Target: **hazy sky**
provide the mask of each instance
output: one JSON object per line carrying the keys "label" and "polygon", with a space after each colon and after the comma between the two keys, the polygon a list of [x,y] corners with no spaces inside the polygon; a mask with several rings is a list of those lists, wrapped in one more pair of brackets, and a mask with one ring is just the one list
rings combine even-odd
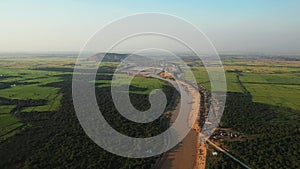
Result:
{"label": "hazy sky", "polygon": [[161,12],[179,16],[184,18],[199,27],[211,40],[219,52],[249,52],[270,53],[293,54],[300,54],[300,0],[229,0],[219,1],[215,0],[207,1],[195,0],[185,1],[173,0],[129,1],[119,0],[111,1],[71,0],[67,1],[59,0],[44,1],[38,0],[16,1],[18,0],[2,0],[0,3],[0,52],[15,52],[32,51],[36,52],[51,51],[79,51],[86,41],[91,35],[105,24],[111,21],[127,15],[143,12]]}

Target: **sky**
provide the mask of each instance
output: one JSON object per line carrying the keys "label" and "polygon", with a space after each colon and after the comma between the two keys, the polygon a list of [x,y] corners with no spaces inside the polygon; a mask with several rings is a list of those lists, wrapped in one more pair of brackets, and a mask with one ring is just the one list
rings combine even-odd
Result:
{"label": "sky", "polygon": [[205,33],[213,43],[219,53],[253,53],[276,54],[300,54],[300,0],[231,0],[221,1],[213,0],[209,1],[195,0],[186,1],[172,0],[153,0],[149,1],[137,0],[126,1],[122,0],[108,1],[76,0],[34,0],[21,1],[13,0],[2,0],[0,3],[0,52],[50,52],[79,51],[88,39],[100,28],[110,22],[119,18],[129,15],[144,12],[160,12],[178,16],[187,20],[195,25]]}

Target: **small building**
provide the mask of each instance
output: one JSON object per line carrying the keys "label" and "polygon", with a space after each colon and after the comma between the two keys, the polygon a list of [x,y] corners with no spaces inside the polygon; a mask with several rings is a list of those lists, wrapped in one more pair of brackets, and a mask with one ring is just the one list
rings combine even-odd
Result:
{"label": "small building", "polygon": [[213,156],[217,156],[219,154],[217,152],[213,152],[212,154]]}

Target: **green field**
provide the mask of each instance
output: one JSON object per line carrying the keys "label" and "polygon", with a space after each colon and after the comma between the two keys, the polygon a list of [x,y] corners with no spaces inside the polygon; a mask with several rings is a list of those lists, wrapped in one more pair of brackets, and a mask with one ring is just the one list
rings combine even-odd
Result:
{"label": "green field", "polygon": [[[231,61],[225,61],[225,66],[228,91],[226,104],[224,113],[221,120],[220,127],[227,128],[243,133],[246,137],[246,141],[217,140],[221,145],[227,148],[229,152],[252,168],[299,168],[299,160],[296,159],[299,155],[299,134],[298,136],[300,117],[299,113],[300,109],[300,61],[269,60],[243,61],[234,59]],[[237,168],[240,167],[230,161],[223,154],[216,156],[208,156],[208,168]]]}
{"label": "green field", "polygon": [[[59,75],[66,74],[66,72],[38,70],[38,68],[45,68],[53,66],[59,66],[63,67],[63,65],[69,63],[74,59],[66,59],[62,62],[60,59],[42,58],[18,58],[18,59],[6,57],[0,57],[0,105],[0,130],[1,140],[4,140],[17,133],[24,127],[22,126],[28,126],[28,124],[24,124],[16,117],[12,111],[17,105],[21,100],[23,106],[19,106],[15,113],[24,112],[29,112],[34,111],[38,112],[51,111],[56,111],[60,106],[60,101],[62,96],[59,92],[59,88],[47,86],[52,83],[56,83],[61,81]],[[5,105],[10,99],[13,105]],[[30,106],[30,104],[36,104],[37,103],[42,104],[35,106]],[[33,103],[28,102],[28,103],[25,102],[28,100],[34,100]],[[42,99],[46,103],[39,103]],[[5,102],[2,105],[1,102]],[[26,104],[29,104],[27,107]]]}
{"label": "green field", "polygon": [[300,110],[299,98],[300,94],[300,86],[298,85],[286,85],[266,84],[245,84],[245,85],[247,89],[250,93],[252,97],[254,102],[264,103],[276,106],[280,106],[287,107],[297,110]]}
{"label": "green field", "polygon": [[60,95],[54,94],[50,94],[46,99],[48,100],[48,104],[46,105],[41,106],[27,107],[23,109],[22,108],[22,112],[28,112],[35,111],[39,112],[50,111],[54,111],[58,110],[61,104],[60,103],[62,97],[61,93]]}
{"label": "green field", "polygon": [[[60,88],[49,87],[46,85],[53,83],[62,81],[58,76],[62,74],[64,72],[52,71],[31,70],[33,67],[14,68],[17,66],[13,64],[11,67],[0,67],[1,74],[0,77],[0,83],[8,85],[5,88],[1,89],[0,96],[4,98],[11,99],[25,100],[32,99],[37,100],[41,99],[48,100],[47,105],[43,106],[38,106],[36,110],[43,111],[54,111],[59,107],[60,97],[58,92]],[[23,59],[25,63],[21,61],[17,63],[24,65],[30,64],[44,65],[42,64],[37,64],[42,60],[36,59],[38,60],[30,59]],[[35,110],[31,108],[25,108],[25,111],[29,111],[30,109]],[[55,64],[50,59],[51,62],[47,63]],[[43,59],[45,65],[47,61]],[[6,59],[9,64],[11,62]]]}
{"label": "green field", "polygon": [[[80,148],[83,142],[87,143],[85,148],[94,150],[86,140],[78,142],[71,137],[80,134],[85,136],[84,133],[76,133],[81,131],[73,109],[71,94],[72,70],[74,63],[74,58],[20,58],[17,63],[15,58],[0,57],[0,144],[12,146],[13,142],[1,142],[8,139],[15,139],[19,145],[23,145],[23,138],[30,140],[26,144],[39,151],[30,158],[25,158],[27,166],[36,166],[42,158],[43,166],[47,165],[49,157],[52,161],[57,161],[48,156],[48,151],[53,151],[57,157],[62,158],[69,157],[70,153],[81,158],[80,153],[91,153]],[[224,64],[228,94],[225,111],[220,125],[252,136],[249,142],[228,142],[223,143],[236,155],[241,157],[243,161],[255,166],[268,163],[272,166],[284,166],[278,158],[284,158],[289,162],[296,161],[288,157],[292,154],[298,154],[283,146],[277,147],[281,141],[285,143],[291,141],[294,148],[298,137],[291,137],[289,133],[296,133],[299,122],[300,78],[300,62],[274,61],[268,60],[256,61],[226,60]],[[96,84],[101,107],[107,112],[107,118],[111,119],[110,123],[115,125],[124,132],[141,133],[135,124],[127,123],[134,128],[130,129],[119,124],[127,124],[117,114],[110,100],[108,89],[111,85],[112,71],[119,64],[106,62],[99,67],[105,71],[97,74],[95,81],[90,82]],[[147,110],[149,106],[147,102],[149,93],[156,89],[164,89],[168,94],[169,101],[177,97],[175,92],[170,89],[170,84],[158,79],[135,76],[130,83],[130,94],[135,97],[131,99],[137,107]],[[212,89],[206,70],[200,66],[193,66],[192,71],[197,82],[208,90]],[[223,165],[224,161],[229,161],[226,157],[221,155],[210,160],[209,166],[213,167],[215,163],[222,163],[215,166],[232,166],[226,168],[231,168],[237,164],[229,162]],[[126,81],[130,78],[127,74],[115,74],[119,79],[112,85],[129,85]],[[262,159],[261,157],[269,153],[274,155],[273,150],[277,150],[284,155],[277,154],[273,165],[272,159]],[[192,75],[185,70],[182,75],[185,79],[192,80]],[[95,66],[95,62],[88,62],[80,66],[87,69],[91,66]],[[61,155],[61,145],[65,141],[66,154]],[[16,155],[13,152],[17,152],[20,147],[15,149],[6,160],[6,162]],[[252,150],[260,146],[259,156],[254,154]],[[41,149],[34,147],[41,142],[46,145]],[[149,127],[147,131],[154,130],[159,132],[160,127],[154,128]],[[257,162],[250,162],[249,153]],[[113,156],[101,152],[104,158]],[[57,138],[48,140],[49,136]],[[26,132],[30,134],[16,134]],[[100,161],[98,166],[103,166]],[[98,155],[92,156],[98,159]],[[140,164],[136,160],[135,165]],[[110,162],[104,164],[110,166]],[[118,160],[124,162],[123,158]],[[283,152],[288,149],[288,153]],[[81,135],[80,139],[85,138]],[[269,144],[275,146],[267,146]]]}
{"label": "green field", "polygon": [[11,112],[16,106],[14,105],[1,105],[0,108],[0,114],[6,114]]}
{"label": "green field", "polygon": [[6,89],[1,90],[0,97],[2,97],[12,99],[26,100],[29,99],[46,99],[52,94],[54,94],[58,92],[58,90],[57,88],[47,87],[42,87],[38,85],[17,85],[17,86]]}
{"label": "green field", "polygon": [[11,111],[17,106],[11,105],[2,105],[4,106],[0,106],[0,141],[1,141],[16,133],[18,128],[22,127],[24,124],[19,121],[19,119],[12,114],[11,115]]}
{"label": "green field", "polygon": [[293,73],[275,74],[265,74],[259,73],[261,74],[255,73],[243,73],[243,74],[240,78],[243,83],[260,83],[265,84],[263,83],[272,84],[279,84],[296,85],[300,85],[300,80],[299,73]]}
{"label": "green field", "polygon": [[[300,110],[299,99],[300,101],[300,66],[296,67],[300,63],[296,62],[297,64],[294,63],[291,67],[288,67],[285,62],[282,63],[277,60],[278,65],[282,64],[282,67],[276,67],[269,61],[271,63],[263,65],[259,62],[242,62],[236,61],[236,65],[235,63],[226,61],[225,66],[227,85],[227,92],[245,92],[243,86],[250,93],[252,97],[254,102],[270,104],[276,106],[282,106],[294,109],[295,110]],[[208,76],[206,70],[202,67],[193,67],[192,71],[194,75],[197,82],[202,85],[210,91],[210,84]],[[192,79],[188,73],[184,73],[183,77],[187,79]],[[239,83],[236,72],[240,72],[239,78],[241,83]]]}
{"label": "green field", "polygon": [[[60,58],[47,60],[41,57],[34,62],[34,58],[22,58],[16,63],[11,59],[6,58],[5,61],[10,64],[0,63],[0,69],[3,74],[0,78],[0,112],[0,129],[1,133],[0,146],[0,150],[9,149],[8,153],[0,153],[0,168],[5,168],[10,165],[21,164],[23,168],[41,168],[66,166],[69,168],[149,168],[154,162],[157,157],[152,157],[145,159],[133,159],[125,158],[110,154],[93,143],[87,136],[82,129],[78,121],[72,100],[72,65],[69,58],[65,60]],[[132,123],[121,116],[114,107],[108,88],[111,86],[111,77],[114,69],[118,63],[102,63],[100,69],[105,71],[97,74],[96,80],[90,83],[96,83],[97,88],[96,91],[99,107],[112,126],[122,133],[129,136],[138,137],[157,135],[165,129],[160,124],[160,120],[155,121],[149,125],[139,124]],[[177,91],[164,81],[151,78],[140,77],[135,76],[130,84],[130,96],[132,104],[139,110],[147,110],[150,105],[147,101],[149,98],[148,94],[156,89],[162,89],[166,94],[168,102],[166,110],[167,112],[177,104],[178,95]],[[123,74],[117,74],[120,78],[115,85],[125,85],[128,76]],[[81,68],[88,68],[96,64],[92,62],[81,65]],[[87,159],[86,163],[77,159]],[[65,165],[68,160],[70,164]],[[7,103],[11,103],[8,107]]]}
{"label": "green field", "polygon": [[134,77],[130,83],[130,85],[128,81],[129,76],[126,74],[117,74],[114,76],[117,76],[117,80],[115,80],[112,84],[111,82],[113,81],[109,80],[96,80],[95,83],[101,83],[98,85],[96,85],[100,88],[106,87],[110,87],[112,85],[110,84],[117,85],[128,85],[136,87],[141,89],[143,91],[141,91],[135,90],[137,91],[131,90],[130,93],[141,94],[148,94],[152,92],[152,91],[156,89],[161,89],[164,85],[168,84],[163,81],[158,79],[152,78],[139,77],[139,76]]}
{"label": "green field", "polygon": [[2,136],[6,134],[8,132],[22,125],[22,123],[20,123],[18,119],[10,114],[1,114],[0,117],[1,117],[0,120],[0,135]]}
{"label": "green field", "polygon": [[[60,92],[60,88],[52,87],[51,84],[54,83],[62,82],[61,75],[67,75],[73,72],[65,71],[72,68],[75,60],[72,58],[19,58],[16,63],[16,59],[7,57],[0,57],[0,87],[3,86],[0,90],[0,98],[6,99],[10,100],[18,100],[22,101],[33,100],[41,105],[30,106],[30,105],[18,107],[16,113],[42,112],[51,111],[57,111],[61,105],[61,100],[63,96]],[[1,117],[0,121],[1,139],[6,139],[20,131],[21,127],[28,124],[22,123],[11,111],[17,106],[17,102],[13,101],[13,105],[0,105],[0,111]],[[138,77],[134,77],[130,85],[131,86],[136,88],[139,90],[130,90],[131,93],[138,94],[148,94],[155,89],[160,89],[167,84],[163,81],[151,78]],[[111,83],[111,80],[96,80],[97,85],[99,88],[110,87]],[[114,85],[122,85],[126,84],[125,80],[129,77],[124,74],[116,75],[120,78]],[[104,67],[116,67],[119,63],[112,63],[104,62],[99,66]],[[88,68],[96,64],[93,62],[88,62],[81,66],[81,68]],[[112,76],[108,73],[100,73],[97,75]]]}

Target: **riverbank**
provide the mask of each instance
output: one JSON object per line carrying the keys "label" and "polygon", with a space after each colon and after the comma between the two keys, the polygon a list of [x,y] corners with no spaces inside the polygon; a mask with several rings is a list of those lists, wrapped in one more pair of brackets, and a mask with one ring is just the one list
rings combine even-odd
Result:
{"label": "riverbank", "polygon": [[[200,116],[199,115],[200,105],[200,101],[201,97],[197,89],[186,83],[187,82],[180,81],[181,84],[186,87],[186,89],[190,92],[188,93],[192,96],[191,109],[186,113],[190,113],[189,114],[188,124],[191,129],[185,138],[175,147],[167,152],[162,160],[161,164],[159,168],[164,169],[193,169],[198,168],[199,164],[203,164],[203,163],[199,161],[199,156],[201,153],[199,147],[200,132],[199,123]],[[175,121],[179,111],[178,109],[174,111],[171,119],[171,123]]]}

